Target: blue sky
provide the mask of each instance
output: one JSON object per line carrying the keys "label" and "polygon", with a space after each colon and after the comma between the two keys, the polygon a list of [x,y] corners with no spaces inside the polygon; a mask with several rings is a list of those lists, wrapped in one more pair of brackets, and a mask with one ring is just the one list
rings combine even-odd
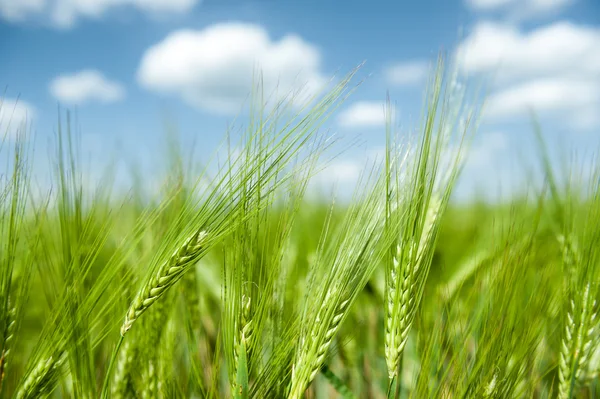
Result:
{"label": "blue sky", "polygon": [[165,118],[175,122],[186,148],[196,142],[198,159],[209,156],[223,138],[227,124],[233,120],[249,90],[254,65],[261,65],[267,86],[294,89],[300,82],[314,88],[337,72],[344,73],[366,60],[359,77],[369,77],[326,126],[343,137],[360,140],[361,145],[341,155],[322,178],[325,183],[336,181],[351,186],[366,158],[384,144],[383,103],[388,89],[397,109],[398,120],[405,128],[418,122],[428,66],[442,49],[455,58],[464,80],[489,82],[488,105],[461,183],[460,192],[465,197],[477,190],[489,193],[523,179],[518,157],[533,160],[531,125],[526,115],[531,106],[539,115],[546,138],[560,148],[582,151],[598,148],[600,133],[600,2],[593,0],[429,0],[406,2],[375,0],[371,2],[319,0],[298,1],[188,0],[0,0],[0,85],[6,88],[0,119],[0,129],[26,119],[32,123],[38,145],[36,171],[47,171],[47,144],[57,126],[58,106],[75,110],[84,152],[94,164],[107,163],[115,153],[121,159],[135,159],[152,175],[157,174],[164,149]]}

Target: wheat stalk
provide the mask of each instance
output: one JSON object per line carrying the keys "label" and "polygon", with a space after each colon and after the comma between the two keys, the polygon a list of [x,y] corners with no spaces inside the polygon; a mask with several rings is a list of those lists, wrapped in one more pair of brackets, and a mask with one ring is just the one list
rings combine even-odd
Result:
{"label": "wheat stalk", "polygon": [[203,249],[204,240],[207,235],[207,231],[198,231],[186,240],[173,254],[150,280],[133,301],[127,313],[120,331],[122,337],[131,329],[133,324],[146,309],[147,309],[184,275],[188,268],[188,266],[198,259]]}

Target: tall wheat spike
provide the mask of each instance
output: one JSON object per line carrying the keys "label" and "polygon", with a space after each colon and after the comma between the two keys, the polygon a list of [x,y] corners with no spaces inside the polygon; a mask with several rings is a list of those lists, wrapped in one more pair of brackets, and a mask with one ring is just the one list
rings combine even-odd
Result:
{"label": "tall wheat spike", "polygon": [[[340,296],[329,289],[315,319],[315,325],[313,326],[311,335],[301,343],[299,350],[300,354],[292,368],[292,383],[288,399],[301,399],[306,388],[315,377],[320,370],[324,362],[328,350],[344,316],[350,301],[348,299],[341,301],[336,307],[334,298]],[[328,312],[335,312],[329,324],[323,323],[322,320],[327,318]]]}
{"label": "tall wheat spike", "polygon": [[131,341],[126,341],[119,355],[119,358],[116,367],[116,369],[111,389],[111,397],[115,399],[122,399],[126,397],[129,384],[130,384],[130,372],[135,360],[136,351],[134,345]]}
{"label": "tall wheat spike", "polygon": [[16,322],[15,318],[16,310],[13,306],[9,312],[8,312],[5,325],[6,325],[4,336],[4,342],[2,348],[2,352],[0,356],[0,392],[1,392],[4,379],[8,368],[9,362],[9,355],[11,350],[11,346],[14,336],[14,331]]}
{"label": "tall wheat spike", "polygon": [[408,250],[404,251],[402,247],[398,244],[396,253],[393,259],[393,265],[390,271],[385,322],[385,355],[390,380],[397,375],[399,358],[403,351],[419,304],[423,286],[427,277],[430,259],[425,259],[426,252],[430,250],[431,242],[438,218],[441,204],[437,197],[432,197],[432,201],[428,210],[420,240],[409,243]]}
{"label": "tall wheat spike", "polygon": [[166,263],[158,269],[157,273],[134,299],[127,313],[120,331],[122,337],[130,330],[133,324],[141,314],[159,298],[164,294],[166,290],[178,281],[184,274],[192,263],[198,259],[202,252],[204,240],[208,234],[206,231],[198,231],[186,240],[183,245],[177,249]]}
{"label": "tall wheat spike", "polygon": [[251,317],[250,311],[251,307],[251,297],[243,293],[242,298],[242,304],[240,326],[238,333],[234,339],[234,346],[235,344],[234,353],[235,361],[237,366],[239,354],[239,349],[244,342],[247,354],[251,352],[252,348],[253,328],[253,321]]}
{"label": "tall wheat spike", "polygon": [[155,359],[153,359],[148,362],[148,366],[144,376],[144,381],[148,381],[145,385],[141,395],[142,399],[153,399],[161,397],[160,394],[160,385],[157,371],[155,365]]}
{"label": "tall wheat spike", "polygon": [[50,356],[44,360],[39,362],[35,369],[30,372],[27,379],[21,384],[19,389],[16,394],[16,399],[32,399],[45,397],[50,393],[54,386],[54,380],[58,375],[61,367],[67,358],[66,353],[63,353],[57,356]]}
{"label": "tall wheat spike", "polygon": [[587,370],[592,352],[592,346],[598,333],[598,324],[596,307],[597,303],[590,295],[590,284],[588,283],[578,301],[571,300],[571,305],[570,310],[567,314],[567,320],[561,346],[559,357],[559,398],[563,399],[568,398],[572,398],[578,385],[586,375]]}

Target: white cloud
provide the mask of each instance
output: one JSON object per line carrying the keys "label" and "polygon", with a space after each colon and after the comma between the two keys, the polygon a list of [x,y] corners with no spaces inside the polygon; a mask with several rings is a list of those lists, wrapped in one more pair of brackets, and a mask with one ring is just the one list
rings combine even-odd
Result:
{"label": "white cloud", "polygon": [[262,74],[264,92],[267,97],[276,93],[276,97],[281,98],[305,85],[304,93],[312,93],[324,84],[325,80],[320,72],[321,58],[319,50],[296,35],[288,35],[277,41],[270,38],[265,29],[258,25],[242,23],[223,23],[210,26],[201,31],[189,30],[180,30],[172,33],[163,40],[146,50],[140,63],[137,75],[139,83],[148,90],[178,95],[190,104],[210,111],[222,113],[235,113],[251,92],[258,73]]}
{"label": "white cloud", "polygon": [[325,194],[329,198],[329,193],[333,191],[338,199],[342,200],[346,200],[350,198],[365,168],[365,159],[361,156],[352,158],[346,157],[332,160],[325,165],[320,165],[324,168],[310,180],[308,188],[308,197],[316,196],[318,198]]}
{"label": "white cloud", "polygon": [[526,114],[529,109],[542,113],[547,112],[553,117],[564,120],[571,127],[590,127],[600,123],[600,119],[594,116],[600,108],[600,28],[578,25],[567,22],[558,22],[525,32],[509,25],[487,22],[482,22],[475,26],[472,32],[458,47],[457,54],[459,64],[465,73],[472,75],[494,75],[497,85],[488,100],[486,115],[497,118],[505,118]]}
{"label": "white cloud", "polygon": [[[383,102],[375,102],[361,101],[351,105],[340,113],[338,117],[338,124],[343,127],[360,128],[384,127],[386,123],[386,104]],[[392,107],[392,121],[396,113]]]}
{"label": "white cloud", "polygon": [[83,70],[74,74],[57,76],[50,84],[50,91],[53,96],[60,101],[70,104],[81,104],[94,101],[107,103],[121,100],[125,95],[125,90],[120,84],[107,79],[101,72],[94,70]]}
{"label": "white cloud", "polygon": [[49,18],[53,24],[65,28],[71,27],[81,18],[98,19],[111,10],[126,7],[133,8],[146,13],[157,15],[165,13],[175,13],[181,14],[191,10],[200,0],[0,0],[0,15],[7,20],[17,21],[32,17]]}
{"label": "white cloud", "polygon": [[402,86],[418,84],[424,81],[427,76],[429,66],[427,62],[418,60],[420,61],[413,61],[397,63],[386,68],[384,72],[386,79],[391,85]]}
{"label": "white cloud", "polygon": [[575,2],[575,0],[466,0],[466,4],[473,9],[480,12],[491,12],[496,11],[507,12],[512,17],[520,19],[541,15],[545,15],[558,12]]}
{"label": "white cloud", "polygon": [[21,100],[6,98],[0,98],[0,141],[5,137],[14,137],[20,133],[29,133],[28,129],[31,125],[31,122],[35,116],[35,110],[33,106],[27,102]]}
{"label": "white cloud", "polygon": [[25,19],[29,14],[42,12],[46,5],[46,0],[0,0],[0,17],[3,19],[16,22]]}
{"label": "white cloud", "polygon": [[535,77],[554,75],[558,73],[578,76],[582,74],[589,75],[600,75],[600,28],[578,25],[568,22],[557,22],[529,32],[523,32],[512,26],[490,22],[482,22],[477,24],[470,35],[459,45],[457,56],[461,66],[467,73],[488,73],[498,71],[498,80],[536,76]]}
{"label": "white cloud", "polygon": [[586,108],[594,104],[600,104],[600,80],[595,82],[584,80],[572,79],[548,78],[528,81],[497,92],[489,98],[487,106],[489,110],[488,116],[497,117],[504,117],[526,112],[530,109],[540,112],[551,111],[575,111]]}
{"label": "white cloud", "polygon": [[360,175],[362,169],[362,165],[355,161],[349,160],[338,160],[328,165],[323,171],[322,179],[332,183],[340,183],[344,184],[356,182]]}

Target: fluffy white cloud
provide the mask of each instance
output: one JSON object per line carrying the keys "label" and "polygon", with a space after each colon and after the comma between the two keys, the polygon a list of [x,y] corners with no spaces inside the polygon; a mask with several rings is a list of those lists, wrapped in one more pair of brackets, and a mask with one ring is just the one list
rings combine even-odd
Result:
{"label": "fluffy white cloud", "polygon": [[320,166],[319,173],[314,176],[309,183],[307,193],[309,197],[315,196],[318,198],[325,194],[328,198],[330,192],[334,192],[338,200],[347,200],[351,198],[353,192],[357,185],[366,165],[364,157],[358,156],[351,158],[346,155],[342,158],[331,160],[326,164]]}
{"label": "fluffy white cloud", "polygon": [[180,30],[172,33],[163,40],[146,50],[140,63],[137,75],[139,83],[144,87],[153,91],[178,95],[190,104],[210,111],[222,113],[235,113],[256,85],[258,76],[262,78],[265,96],[279,99],[303,87],[303,94],[313,93],[324,84],[325,80],[320,72],[321,58],[319,50],[296,35],[288,35],[278,40],[271,39],[265,29],[258,25],[232,22],[213,25],[199,31],[193,30]]}
{"label": "fluffy white cloud", "polygon": [[487,105],[489,109],[488,116],[501,117],[514,115],[532,109],[539,112],[550,111],[575,111],[586,108],[594,104],[600,104],[600,80],[595,82],[579,79],[555,78],[548,78],[528,81],[497,92],[491,96]]}
{"label": "fluffy white cloud", "polygon": [[143,12],[157,15],[164,13],[182,13],[190,11],[200,0],[0,0],[0,16],[8,20],[15,21],[23,20],[30,17],[47,17],[57,26],[65,28],[72,27],[80,17],[96,19],[101,17],[112,9],[127,7],[134,8]]}
{"label": "fluffy white cloud", "polygon": [[21,21],[31,14],[38,13],[44,10],[46,4],[46,0],[0,0],[0,18],[10,21]]}
{"label": "fluffy white cloud", "polygon": [[[383,127],[386,123],[386,104],[383,102],[375,102],[361,101],[351,105],[340,113],[338,117],[339,126],[351,128],[364,128]],[[392,118],[395,118],[395,109],[392,107]]]}
{"label": "fluffy white cloud", "polygon": [[523,32],[512,26],[490,22],[481,22],[475,26],[471,33],[459,46],[457,55],[462,68],[468,73],[491,72],[498,70],[498,79],[509,79],[536,76],[536,77],[554,75],[558,73],[576,76],[593,74],[600,75],[600,28],[578,25],[568,22],[557,22],[529,32]]}
{"label": "fluffy white cloud", "polygon": [[472,32],[459,46],[457,52],[458,61],[465,73],[472,75],[493,75],[498,83],[488,100],[486,115],[501,118],[523,115],[530,109],[540,113],[547,112],[566,121],[572,127],[590,127],[600,121],[593,110],[600,109],[600,28],[577,25],[567,22],[558,22],[527,32],[523,32],[512,26],[488,22],[483,22],[474,27]]}
{"label": "fluffy white cloud", "polygon": [[53,96],[60,101],[70,104],[82,104],[88,102],[96,101],[105,103],[118,101],[125,96],[125,90],[121,85],[108,79],[101,73],[95,70],[84,70],[73,74],[57,76],[50,84],[50,91]]}
{"label": "fluffy white cloud", "polygon": [[402,86],[418,84],[424,81],[427,75],[429,68],[427,61],[418,61],[412,61],[393,64],[386,68],[384,72],[386,79],[391,85]]}
{"label": "fluffy white cloud", "polygon": [[328,165],[322,172],[322,180],[331,183],[340,183],[344,184],[353,183],[359,178],[363,165],[351,160],[337,160]]}
{"label": "fluffy white cloud", "polygon": [[572,4],[576,0],[466,0],[466,4],[471,8],[477,11],[485,12],[494,11],[502,11],[507,12],[514,17],[519,18],[523,18],[557,12]]}
{"label": "fluffy white cloud", "polygon": [[0,142],[2,137],[14,137],[20,133],[27,133],[32,121],[35,116],[35,110],[33,106],[27,102],[20,100],[8,98],[0,98]]}

